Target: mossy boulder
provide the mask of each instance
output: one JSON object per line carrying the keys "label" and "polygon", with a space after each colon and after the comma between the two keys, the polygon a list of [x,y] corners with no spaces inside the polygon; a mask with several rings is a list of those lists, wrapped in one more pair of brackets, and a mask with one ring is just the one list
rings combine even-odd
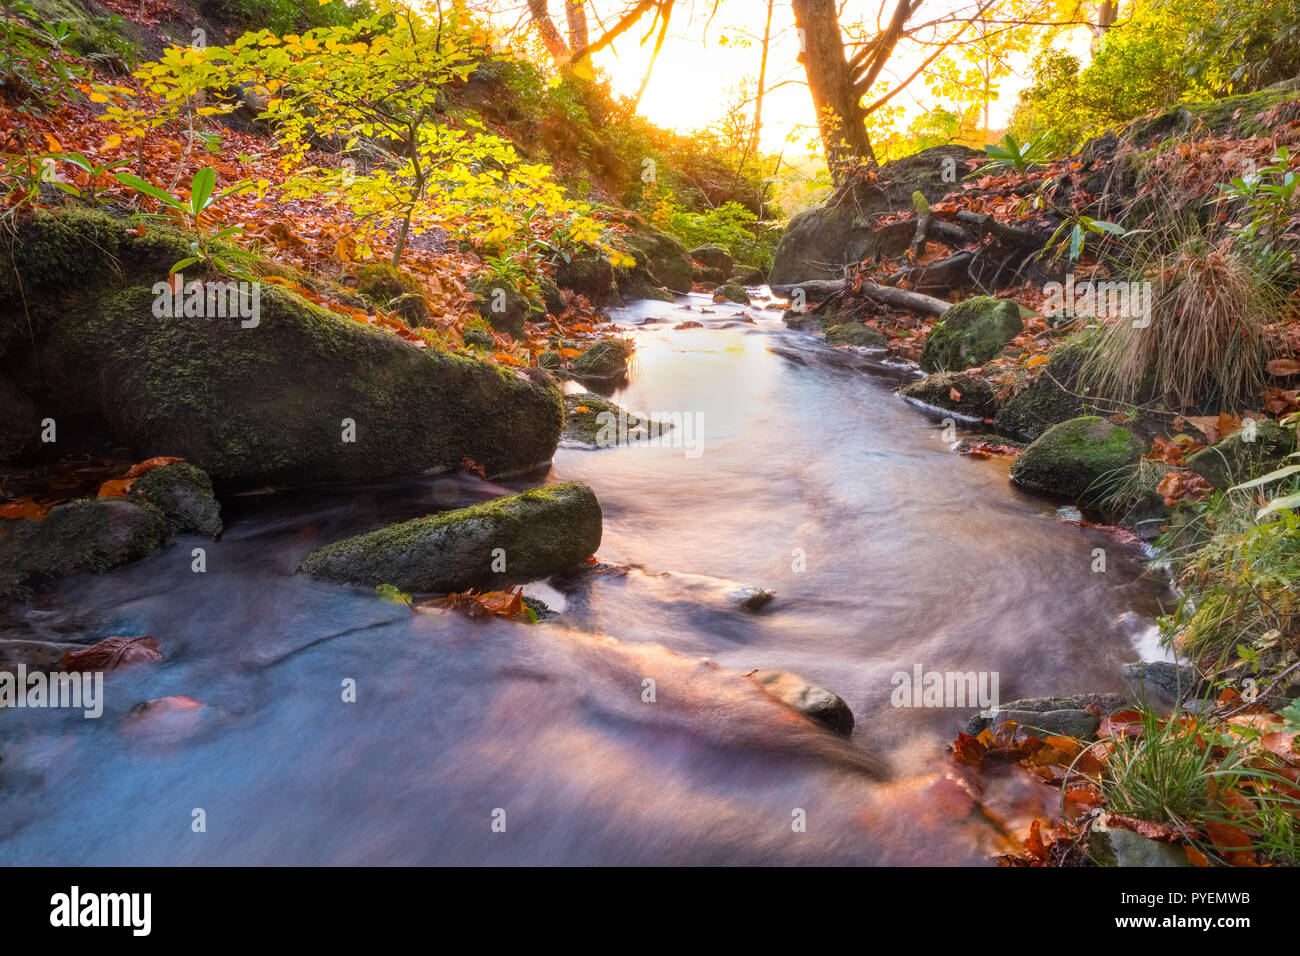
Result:
{"label": "mossy boulder", "polygon": [[613,447],[621,441],[635,441],[660,435],[674,428],[673,422],[661,422],[629,413],[622,407],[594,393],[585,392],[564,395],[566,411],[564,438],[594,447]]}
{"label": "mossy boulder", "polygon": [[39,338],[47,320],[62,317],[69,308],[80,308],[105,284],[117,282],[122,275],[148,275],[151,281],[165,279],[173,264],[191,255],[191,237],[165,226],[150,225],[143,236],[135,236],[124,221],[100,211],[68,206],[52,211],[38,210],[17,225],[17,233],[0,236],[0,358],[17,349],[30,348],[33,338]]}
{"label": "mossy boulder", "polygon": [[545,311],[553,316],[560,316],[566,311],[567,303],[557,284],[551,277],[544,275],[538,278],[538,287]]}
{"label": "mossy boulder", "polygon": [[540,578],[582,562],[596,551],[602,535],[602,514],[594,493],[585,484],[573,483],[540,488],[466,508],[415,519],[327,545],[309,554],[298,570],[322,580],[373,587],[388,584],[413,592],[449,592],[470,589],[495,589]]}
{"label": "mossy boulder", "polygon": [[635,350],[634,345],[628,340],[620,338],[612,338],[599,341],[585,350],[573,360],[572,368],[573,374],[586,378],[607,380],[620,378],[626,375],[628,362]]}
{"label": "mossy boulder", "polygon": [[1142,456],[1147,447],[1132,431],[1097,416],[1082,416],[1053,426],[1028,446],[1012,466],[1011,477],[1017,484],[1029,489],[1063,496],[1075,501],[1093,503],[1102,499]]}
{"label": "mossy boulder", "polygon": [[481,316],[496,330],[518,338],[524,336],[524,324],[527,320],[544,317],[545,307],[541,301],[536,301],[523,292],[514,281],[491,275],[480,275],[472,278],[466,285],[478,298],[475,304]]}
{"label": "mossy boulder", "polygon": [[465,344],[473,348],[484,349],[484,350],[496,348],[495,340],[490,332],[484,329],[471,327],[466,329],[462,335],[463,340]]}
{"label": "mossy boulder", "polygon": [[995,415],[993,425],[997,431],[1025,441],[1033,441],[1051,426],[1089,412],[1088,404],[1079,395],[1083,394],[1082,370],[1089,348],[1081,342],[1071,342],[1056,349],[1033,382],[1005,402]]}
{"label": "mossy boulder", "polygon": [[1282,465],[1285,458],[1294,450],[1295,433],[1270,421],[1260,421],[1228,436],[1211,446],[1187,457],[1187,466],[1203,477],[1218,490],[1225,490],[1234,485],[1260,476]]}
{"label": "mossy boulder", "polygon": [[729,250],[717,244],[705,244],[690,250],[690,255],[693,260],[706,268],[720,272],[725,277],[730,276],[734,264],[732,256]]}
{"label": "mossy boulder", "polygon": [[42,370],[41,393],[51,397],[49,415],[99,420],[108,436],[131,447],[140,457],[179,456],[207,472],[219,489],[393,477],[458,466],[466,457],[482,465],[489,475],[519,472],[550,461],[564,420],[559,393],[504,368],[431,348],[420,348],[392,334],[322,309],[284,288],[262,283],[257,324],[247,328],[240,319],[155,315],[155,287],[189,245],[185,235],[153,225],[139,238],[110,216],[70,208],[38,215],[22,225],[11,242],[32,311],[30,333],[11,269],[0,266],[0,347],[5,361]]}
{"label": "mossy boulder", "polygon": [[177,462],[152,469],[132,483],[129,495],[131,500],[151,503],[163,514],[168,533],[193,533],[215,538],[223,531],[219,504],[215,498],[210,478],[206,473],[187,462]]}
{"label": "mossy boulder", "polygon": [[968,418],[982,421],[993,416],[998,406],[993,389],[984,379],[958,372],[944,372],[935,374],[911,383],[900,389],[900,395],[932,407],[951,411]]}
{"label": "mossy boulder", "polygon": [[888,337],[878,329],[863,324],[859,322],[849,322],[830,326],[826,331],[825,340],[827,344],[836,346],[843,345],[880,349],[887,347],[888,343]]}
{"label": "mossy boulder", "polygon": [[408,325],[421,326],[427,322],[429,313],[428,305],[419,282],[411,275],[387,263],[377,263],[360,267],[356,273],[358,292],[380,309],[396,312]]}
{"label": "mossy boulder", "polygon": [[731,276],[729,281],[746,286],[756,286],[764,283],[764,272],[759,268],[742,264],[738,264],[733,267]]}
{"label": "mossy boulder", "polygon": [[554,276],[556,284],[562,289],[568,289],[584,296],[595,305],[619,298],[614,267],[604,254],[590,250],[572,256],[567,262],[562,258],[555,263]]}
{"label": "mossy boulder", "polygon": [[0,520],[0,598],[27,600],[35,588],[53,579],[78,571],[101,573],[115,566],[145,557],[159,547],[166,535],[166,519],[161,511],[148,502],[134,502],[117,498],[99,498],[72,501],[53,507],[44,519]]}
{"label": "mossy boulder", "polygon": [[714,302],[728,301],[748,306],[752,301],[743,287],[735,283],[728,282],[718,287],[713,294]]}
{"label": "mossy boulder", "polygon": [[543,368],[548,369],[557,369],[561,367],[563,363],[563,358],[559,352],[552,350],[546,350],[539,354],[538,359],[538,365]]}
{"label": "mossy boulder", "polygon": [[981,296],[968,299],[948,309],[930,333],[919,361],[921,368],[928,372],[959,370],[969,367],[983,365],[1025,329],[1019,306],[1014,301]]}
{"label": "mossy boulder", "polygon": [[79,408],[98,409],[114,435],[145,457],[163,454],[186,458],[225,486],[290,484],[416,474],[471,458],[492,474],[516,471],[548,461],[558,440],[562,413],[558,396],[502,368],[432,349],[419,349],[389,333],[331,314],[279,288],[263,290],[259,326],[243,329],[238,320],[154,317],[149,309],[154,297],[146,286],[103,295],[89,312],[69,314],[41,345],[41,364],[54,393]]}
{"label": "mossy boulder", "polygon": [[681,293],[690,291],[692,280],[692,262],[682,243],[673,236],[644,224],[621,236],[619,241],[637,262],[633,266],[616,270],[617,285],[624,298],[636,298],[661,297],[650,292],[662,288]]}
{"label": "mossy boulder", "polygon": [[7,461],[29,455],[40,449],[41,416],[36,406],[6,378],[0,375],[0,461]]}

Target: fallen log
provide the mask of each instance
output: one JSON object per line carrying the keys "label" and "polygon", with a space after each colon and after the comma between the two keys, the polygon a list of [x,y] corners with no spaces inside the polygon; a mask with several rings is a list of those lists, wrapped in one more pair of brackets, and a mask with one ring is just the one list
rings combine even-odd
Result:
{"label": "fallen log", "polygon": [[[941,316],[953,303],[919,293],[864,281],[856,293],[882,303],[920,313]],[[842,291],[852,291],[851,285],[845,280],[810,280],[800,283],[772,286],[772,293],[791,299],[800,290],[807,299],[820,299]]]}

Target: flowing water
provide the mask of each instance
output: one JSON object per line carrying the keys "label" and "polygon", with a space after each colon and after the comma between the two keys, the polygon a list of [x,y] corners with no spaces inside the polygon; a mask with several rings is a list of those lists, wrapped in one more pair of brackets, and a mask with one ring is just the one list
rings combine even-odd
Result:
{"label": "flowing water", "polygon": [[[453,613],[413,613],[369,593],[312,582],[292,572],[308,550],[350,533],[527,488],[528,480],[498,485],[457,474],[368,487],[228,499],[221,541],[184,538],[127,569],[65,580],[56,599],[8,618],[3,639],[88,642],[112,635],[156,635],[166,661],[107,673],[103,718],[56,710],[0,711],[0,862],[76,864],[686,863],[983,864],[1000,845],[995,831],[934,795],[945,747],[975,708],[893,707],[891,675],[922,670],[997,673],[1000,698],[1121,689],[1119,665],[1137,657],[1166,593],[1135,553],[1100,531],[1059,521],[1053,505],[1009,484],[1006,462],[955,456],[934,421],[893,394],[899,376],[783,327],[775,312],[719,306],[640,302],[613,315],[635,330],[638,348],[631,381],[612,396],[633,411],[700,415],[699,448],[636,446],[597,450],[562,446],[545,481],[587,481],[604,508],[603,561],[630,566],[628,574],[594,575],[562,591],[543,584],[529,589],[563,613],[562,623],[475,622]],[[793,671],[841,694],[858,719],[848,744],[774,704],[745,674],[760,667]],[[736,607],[739,585],[773,588],[778,597],[758,614]],[[133,713],[136,702],[175,695],[192,697],[202,708]],[[876,782],[854,758],[865,750],[889,762],[890,779]],[[206,547],[207,573],[191,571],[191,548]],[[341,685],[356,680],[356,703],[343,702]],[[1032,804],[1045,794],[1019,792],[1007,800]],[[1106,572],[1094,571],[1095,548],[1106,550]],[[655,702],[643,701],[644,679],[655,680]],[[688,318],[706,327],[673,330]]]}

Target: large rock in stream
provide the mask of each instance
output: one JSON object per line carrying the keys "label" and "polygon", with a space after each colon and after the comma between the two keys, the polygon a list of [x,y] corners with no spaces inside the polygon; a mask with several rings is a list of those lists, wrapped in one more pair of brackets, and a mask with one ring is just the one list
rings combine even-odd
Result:
{"label": "large rock in stream", "polygon": [[[164,279],[171,264],[189,254],[189,237],[157,225],[138,238],[121,221],[101,213],[67,209],[37,215],[13,240],[22,296],[11,268],[0,267],[0,368],[37,366],[43,374],[41,411],[56,419],[97,419],[107,433],[142,457],[179,456],[205,470],[220,489],[402,476],[458,466],[470,458],[492,476],[520,472],[551,460],[564,418],[559,392],[503,368],[432,348],[421,348],[390,333],[318,307],[281,286],[261,282],[258,320],[156,315],[154,285]],[[22,303],[25,299],[31,314],[31,333]]]}
{"label": "large rock in stream", "polygon": [[327,545],[307,555],[298,570],[322,580],[375,587],[387,584],[406,591],[444,593],[471,589],[495,589],[541,578],[584,561],[598,549],[602,533],[602,513],[594,493],[585,484],[569,483],[536,489],[473,506],[414,519]]}
{"label": "large rock in stream", "polygon": [[1053,426],[1027,447],[1011,468],[1011,478],[1019,485],[1034,490],[1064,496],[1072,500],[1088,503],[1099,501],[1124,477],[1145,451],[1146,446],[1132,431],[1097,416],[1081,416]]}

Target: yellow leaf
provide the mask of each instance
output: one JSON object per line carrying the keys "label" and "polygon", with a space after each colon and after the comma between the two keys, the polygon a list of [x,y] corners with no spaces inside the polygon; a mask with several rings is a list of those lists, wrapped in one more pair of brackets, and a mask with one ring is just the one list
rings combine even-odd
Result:
{"label": "yellow leaf", "polygon": [[100,149],[106,150],[113,149],[120,145],[122,138],[120,135],[114,134],[106,138]]}
{"label": "yellow leaf", "polygon": [[1034,356],[1025,362],[1024,364],[1026,368],[1032,368],[1045,363],[1049,361],[1049,356],[1046,354],[1040,354]]}

